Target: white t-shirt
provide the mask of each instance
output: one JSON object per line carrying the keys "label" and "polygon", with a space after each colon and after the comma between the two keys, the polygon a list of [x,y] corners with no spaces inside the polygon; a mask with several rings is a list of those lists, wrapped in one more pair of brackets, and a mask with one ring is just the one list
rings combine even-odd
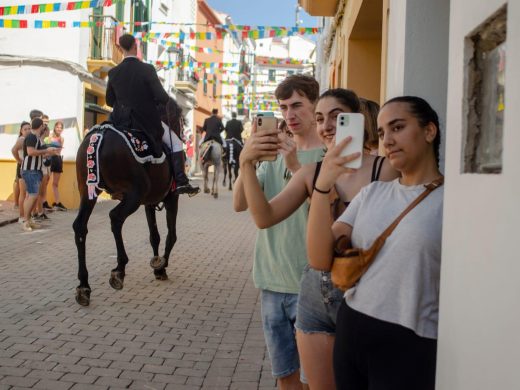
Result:
{"label": "white t-shirt", "polygon": [[[353,309],[378,319],[401,325],[412,330],[421,337],[437,338],[440,275],[443,201],[443,185],[431,193],[404,217],[386,241],[373,263],[357,284],[345,293],[346,302]],[[337,220],[353,226],[352,238],[352,246],[368,249],[376,239],[419,194],[425,190],[424,185],[412,186],[404,186],[399,183],[399,178],[391,182],[374,182],[363,188],[350,204],[346,211]]]}

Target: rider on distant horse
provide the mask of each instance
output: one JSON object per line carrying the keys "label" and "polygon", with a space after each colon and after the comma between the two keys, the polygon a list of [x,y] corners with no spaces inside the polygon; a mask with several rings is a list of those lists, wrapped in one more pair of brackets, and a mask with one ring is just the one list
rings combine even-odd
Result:
{"label": "rider on distant horse", "polygon": [[[159,157],[162,153],[162,143],[161,139],[164,131],[161,122],[158,107],[167,104],[169,97],[162,85],[153,66],[142,62],[137,58],[137,47],[135,39],[131,34],[124,34],[119,39],[119,44],[124,56],[123,61],[109,72],[109,78],[106,93],[106,104],[114,108],[110,118],[115,126],[127,129],[138,129],[149,134],[153,154]],[[177,183],[177,193],[191,193],[192,188],[186,188],[186,182]],[[180,165],[174,163],[174,167]],[[179,156],[174,154],[174,158]]]}
{"label": "rider on distant horse", "polygon": [[236,119],[237,118],[237,114],[236,112],[232,112],[231,117],[232,115],[232,119],[227,122],[225,128],[226,135],[226,139],[230,139],[234,138],[242,143],[242,137],[241,133],[243,132],[243,126],[242,122]]}

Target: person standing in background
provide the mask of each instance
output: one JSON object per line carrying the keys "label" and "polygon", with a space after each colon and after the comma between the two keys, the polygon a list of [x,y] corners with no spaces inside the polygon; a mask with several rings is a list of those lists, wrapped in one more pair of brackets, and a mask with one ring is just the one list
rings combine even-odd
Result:
{"label": "person standing in background", "polygon": [[[61,154],[50,157],[50,170],[52,178],[52,187],[54,198],[54,202],[52,206],[53,210],[67,211],[67,208],[60,202],[59,184],[60,178],[63,171],[63,158]],[[64,125],[62,121],[56,121],[52,132],[49,137],[45,138],[45,144],[62,149],[64,144],[64,140],[62,136]]]}

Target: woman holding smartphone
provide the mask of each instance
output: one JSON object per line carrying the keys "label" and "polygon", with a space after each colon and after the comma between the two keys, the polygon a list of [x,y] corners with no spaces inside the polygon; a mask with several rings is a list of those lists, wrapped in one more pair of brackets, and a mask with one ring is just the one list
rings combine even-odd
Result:
{"label": "woman holding smartphone", "polygon": [[[436,344],[438,317],[443,197],[443,186],[435,190],[403,218],[386,241],[370,267],[355,286],[347,290],[338,313],[334,358],[334,369],[337,387],[341,389],[402,390],[433,390],[435,385]],[[417,196],[423,192],[426,184],[442,177],[438,167],[440,137],[438,116],[426,101],[417,97],[405,96],[389,100],[382,108],[378,117],[378,131],[391,166],[401,173],[401,177],[390,182],[375,182],[362,189],[344,213],[333,224],[329,212],[329,198],[326,194],[331,191],[340,176],[352,171],[342,166],[355,156],[340,157],[341,150],[347,145],[348,140],[343,141],[327,152],[312,196],[307,234],[307,246],[310,265],[317,269],[328,270],[332,267],[334,240],[344,235],[354,247],[368,249],[374,241]]]}
{"label": "woman holding smartphone", "polygon": [[[296,321],[298,350],[305,375],[311,389],[335,389],[332,365],[332,353],[335,335],[336,313],[342,299],[342,292],[332,286],[329,272],[323,272],[307,266],[302,277]],[[259,228],[266,228],[275,225],[291,215],[296,210],[312,195],[315,179],[319,174],[321,163],[304,165],[293,174],[283,191],[268,202],[262,191],[255,190],[255,188],[245,188],[245,194],[251,215]],[[355,172],[338,177],[331,193],[325,197],[328,201],[328,210],[324,220],[331,220],[339,215],[362,187],[374,180],[392,180],[398,175],[383,158],[370,155],[369,150],[365,150],[361,168]],[[315,111],[315,118],[317,125],[317,132],[328,150],[334,146],[337,116],[341,113],[359,112],[360,104],[357,95],[352,91],[338,88],[327,91],[320,96]],[[282,135],[280,142],[283,146],[286,136]],[[241,175],[250,174],[243,171]]]}

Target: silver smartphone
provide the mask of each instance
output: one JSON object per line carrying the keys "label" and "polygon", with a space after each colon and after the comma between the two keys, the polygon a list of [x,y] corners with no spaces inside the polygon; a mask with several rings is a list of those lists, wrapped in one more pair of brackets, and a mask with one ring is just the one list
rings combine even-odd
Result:
{"label": "silver smartphone", "polygon": [[360,157],[344,165],[345,167],[357,169],[361,167],[362,163],[364,139],[364,116],[360,113],[343,113],[338,115],[337,119],[336,134],[336,144],[348,136],[352,136],[352,139],[341,152],[341,156],[349,155],[357,152],[361,153]]}

